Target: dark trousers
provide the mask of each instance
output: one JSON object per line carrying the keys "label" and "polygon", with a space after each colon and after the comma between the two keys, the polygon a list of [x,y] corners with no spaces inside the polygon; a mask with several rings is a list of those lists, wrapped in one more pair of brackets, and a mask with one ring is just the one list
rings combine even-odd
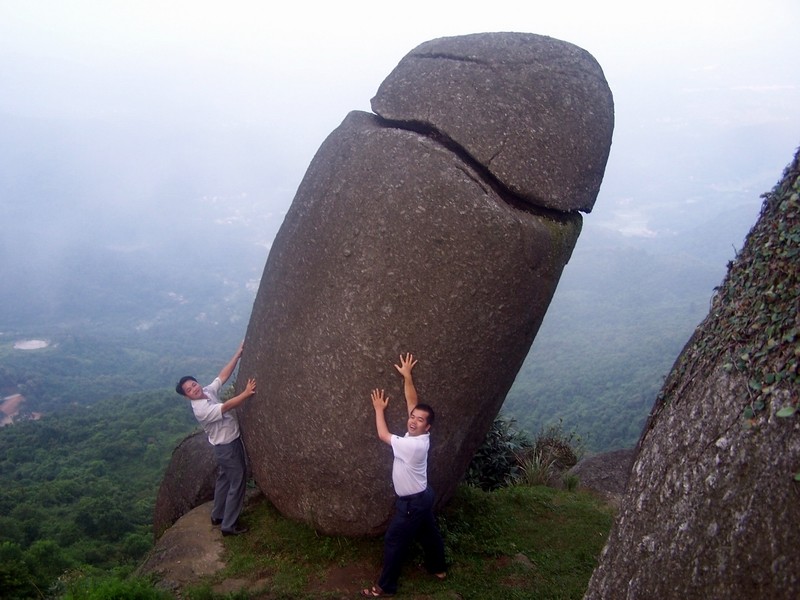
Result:
{"label": "dark trousers", "polygon": [[384,537],[384,552],[383,567],[378,583],[381,589],[387,593],[396,593],[402,563],[412,543],[417,540],[421,543],[424,553],[425,568],[431,573],[440,573],[446,570],[443,541],[433,514],[434,494],[430,487],[423,492],[408,497],[398,497],[395,504],[395,513]]}
{"label": "dark trousers", "polygon": [[233,443],[214,445],[214,452],[218,467],[217,479],[216,479],[213,508],[211,514],[212,519],[221,520],[221,531],[228,531],[233,530],[243,508],[246,486],[246,462],[244,448],[241,438],[237,438]]}

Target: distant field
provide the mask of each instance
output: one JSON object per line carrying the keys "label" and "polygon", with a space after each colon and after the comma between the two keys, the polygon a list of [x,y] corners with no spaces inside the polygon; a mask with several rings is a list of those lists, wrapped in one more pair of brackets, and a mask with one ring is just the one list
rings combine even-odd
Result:
{"label": "distant field", "polygon": [[14,343],[14,349],[23,350],[35,350],[45,348],[50,345],[49,341],[43,340],[32,339],[30,340],[24,340],[18,341]]}

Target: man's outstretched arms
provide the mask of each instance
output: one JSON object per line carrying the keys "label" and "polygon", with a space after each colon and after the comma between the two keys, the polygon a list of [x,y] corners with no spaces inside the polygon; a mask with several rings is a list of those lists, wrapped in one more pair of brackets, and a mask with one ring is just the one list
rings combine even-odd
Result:
{"label": "man's outstretched arms", "polygon": [[234,371],[243,352],[243,341],[236,352],[227,364],[223,368],[220,372],[218,376],[222,383],[224,385],[230,377]]}
{"label": "man's outstretched arms", "polygon": [[256,393],[256,381],[254,378],[250,378],[247,383],[243,392],[236,396],[224,402],[221,407],[222,414],[241,405],[243,402]]}
{"label": "man's outstretched arms", "polygon": [[418,362],[411,353],[406,353],[406,356],[400,355],[400,364],[394,366],[404,378],[404,393],[407,405],[407,411],[409,416],[418,403],[418,398],[412,375],[412,369]]}
{"label": "man's outstretched arms", "polygon": [[391,444],[392,435],[389,430],[386,422],[385,411],[388,405],[389,397],[384,395],[384,390],[373,389],[371,396],[372,403],[375,411],[375,419],[378,436],[384,443]]}

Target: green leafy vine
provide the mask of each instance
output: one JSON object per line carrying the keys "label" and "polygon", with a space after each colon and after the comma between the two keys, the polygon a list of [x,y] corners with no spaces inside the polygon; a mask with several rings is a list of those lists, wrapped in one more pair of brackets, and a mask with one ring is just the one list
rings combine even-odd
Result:
{"label": "green leafy vine", "polygon": [[[748,401],[743,413],[744,427],[751,428],[757,424],[757,415],[772,402],[780,403],[775,416],[788,419],[800,413],[798,364],[800,360],[800,278],[797,273],[800,262],[800,152],[785,171],[782,179],[771,192],[764,194],[760,217],[748,235],[743,250],[728,265],[727,275],[716,291],[709,314],[687,345],[666,381],[659,398],[659,403],[679,399],[683,390],[697,374],[703,373],[721,362],[726,372],[736,372],[746,376]],[[800,472],[794,478],[800,481]]]}

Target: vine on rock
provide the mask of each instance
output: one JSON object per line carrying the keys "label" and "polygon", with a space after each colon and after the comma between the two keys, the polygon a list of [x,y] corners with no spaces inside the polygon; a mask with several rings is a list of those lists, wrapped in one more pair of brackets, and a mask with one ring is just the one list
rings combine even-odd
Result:
{"label": "vine on rock", "polygon": [[[747,402],[742,414],[746,429],[757,424],[757,415],[773,401],[778,417],[788,418],[800,413],[798,362],[800,358],[800,278],[797,273],[800,262],[800,151],[786,169],[782,179],[771,192],[764,194],[760,217],[748,235],[743,250],[728,265],[728,272],[723,282],[716,290],[709,315],[698,328],[676,363],[659,396],[658,402],[675,401],[697,373],[705,373],[716,364],[722,364],[724,370],[741,374],[747,378]],[[800,481],[800,472],[794,478]]]}

